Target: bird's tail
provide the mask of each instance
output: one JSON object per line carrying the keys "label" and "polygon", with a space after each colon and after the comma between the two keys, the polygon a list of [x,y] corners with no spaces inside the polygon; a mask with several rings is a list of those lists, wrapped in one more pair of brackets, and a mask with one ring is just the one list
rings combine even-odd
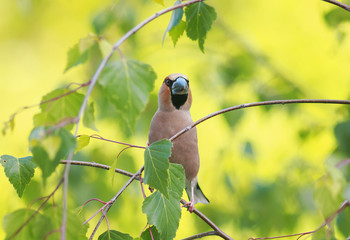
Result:
{"label": "bird's tail", "polygon": [[[209,204],[209,201],[202,191],[197,182],[196,185],[194,188],[194,204],[198,203]],[[191,199],[191,189],[190,187],[186,187],[186,192],[188,196],[189,199]]]}

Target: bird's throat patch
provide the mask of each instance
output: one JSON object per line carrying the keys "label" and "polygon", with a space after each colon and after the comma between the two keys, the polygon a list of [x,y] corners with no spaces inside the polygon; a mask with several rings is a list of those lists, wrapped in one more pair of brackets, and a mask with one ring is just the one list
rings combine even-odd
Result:
{"label": "bird's throat patch", "polygon": [[172,93],[171,97],[172,103],[176,109],[180,109],[181,106],[184,105],[187,100],[188,96],[188,94],[174,95]]}

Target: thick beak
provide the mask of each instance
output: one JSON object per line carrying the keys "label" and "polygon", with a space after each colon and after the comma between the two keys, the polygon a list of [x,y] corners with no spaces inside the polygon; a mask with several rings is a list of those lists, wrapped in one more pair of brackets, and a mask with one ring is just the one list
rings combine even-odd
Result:
{"label": "thick beak", "polygon": [[172,87],[172,94],[175,95],[179,95],[188,94],[188,90],[189,86],[187,80],[181,77],[179,77],[173,82]]}

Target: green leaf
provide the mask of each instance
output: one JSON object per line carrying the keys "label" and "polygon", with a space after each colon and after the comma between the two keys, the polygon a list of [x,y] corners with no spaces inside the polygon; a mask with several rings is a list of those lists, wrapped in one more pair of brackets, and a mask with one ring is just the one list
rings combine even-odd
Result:
{"label": "green leaf", "polygon": [[67,63],[66,67],[64,71],[66,72],[68,70],[73,67],[83,63],[87,61],[88,57],[88,51],[81,53],[79,49],[79,44],[76,44],[68,51],[67,56]]}
{"label": "green leaf", "polygon": [[[66,118],[75,118],[77,117],[84,98],[84,95],[76,92],[66,95],[69,91],[69,89],[63,88],[59,88],[47,94],[42,98],[42,102],[45,102],[51,99],[55,99],[54,101],[50,101],[46,103],[40,105],[41,112],[35,115],[33,121],[34,119],[34,127],[45,125],[44,126],[56,124]],[[72,124],[66,126],[67,129],[72,129]]]}
{"label": "green leaf", "polygon": [[186,28],[186,22],[185,22],[181,20],[178,25],[174,26],[169,32],[170,37],[171,36],[174,45],[175,47],[178,40],[183,34]]}
{"label": "green leaf", "polygon": [[114,230],[109,230],[111,231],[106,231],[99,236],[98,239],[99,240],[133,240],[133,238],[128,234],[122,233],[118,231]]}
{"label": "green leaf", "polygon": [[198,40],[199,47],[203,53],[204,51],[204,43],[207,33],[210,29],[212,24],[216,18],[216,13],[214,8],[210,6],[203,2],[199,2],[186,7],[185,11],[187,26],[186,31],[189,38],[195,41]]}
{"label": "green leaf", "polygon": [[160,234],[161,238],[166,240],[174,238],[179,225],[179,221],[181,217],[181,209],[180,204],[177,198],[177,194],[169,190],[169,198],[165,197],[163,194],[158,191],[156,191],[145,199],[143,203],[142,210],[147,216],[148,223],[156,226]]}
{"label": "green leaf", "polygon": [[111,103],[113,103],[124,119],[127,129],[132,131],[135,127],[137,118],[148,102],[149,96],[153,88],[156,75],[152,68],[148,65],[135,60],[122,60],[109,63],[104,69],[101,74],[99,83],[100,83],[105,94]]}
{"label": "green leaf", "polygon": [[76,152],[80,151],[83,148],[89,144],[90,140],[90,136],[86,135],[82,135],[78,138],[77,143],[77,145]]}
{"label": "green leaf", "polygon": [[0,162],[3,167],[6,175],[9,179],[10,183],[13,185],[16,190],[19,197],[22,197],[24,191],[27,185],[30,181],[34,174],[35,165],[32,160],[31,156],[21,158],[17,158],[9,155],[3,155],[1,156],[0,157]]}
{"label": "green leaf", "polygon": [[[179,24],[183,16],[183,10],[182,8],[178,8],[174,10],[173,9],[172,14],[169,23],[165,32],[163,36],[163,44],[167,31],[168,33],[171,29]],[[181,4],[181,0],[176,0],[174,6]],[[174,44],[175,46],[175,43]]]}
{"label": "green leaf", "polygon": [[66,72],[67,71],[71,68],[80,64],[84,63],[88,60],[89,54],[90,49],[93,47],[98,39],[96,35],[90,34],[88,37],[80,39],[79,43],[75,44],[68,52],[67,57],[67,63],[66,67],[64,71]]}
{"label": "green leaf", "polygon": [[314,192],[314,200],[317,207],[320,210],[324,217],[329,217],[333,212],[337,210],[338,206],[344,201],[343,194],[345,188],[346,182],[343,175],[340,170],[334,167],[334,162],[333,164],[330,158],[326,163],[327,173],[321,178],[316,182],[316,186]]}
{"label": "green leaf", "polygon": [[101,53],[103,58],[104,58],[111,52],[113,48],[112,44],[108,42],[108,41],[104,39],[100,39],[98,43],[99,49]]}
{"label": "green leaf", "polygon": [[345,238],[350,236],[350,227],[349,229],[350,223],[350,211],[349,207],[345,209],[337,216],[336,223],[336,224],[341,233],[343,234],[344,238],[345,240]]}
{"label": "green leaf", "polygon": [[[141,237],[142,240],[160,240],[160,235],[158,231],[155,226],[151,226],[151,228],[150,230],[148,226],[147,228],[146,228],[142,234]],[[152,234],[152,238],[151,236],[150,231],[151,229]]]}
{"label": "green leaf", "polygon": [[61,159],[67,156],[69,152],[73,151],[76,147],[76,140],[70,132],[63,128],[57,129],[46,127],[36,127],[31,133],[29,137],[29,141],[30,149],[33,154],[33,160],[36,165],[41,169],[44,180],[55,170]]}
{"label": "green leaf", "polygon": [[166,139],[164,139],[153,143],[148,147],[146,149],[144,153],[145,162],[144,167],[144,182],[149,185],[149,186],[158,190],[162,193],[167,197],[169,196],[168,192],[169,180],[169,158],[171,154],[172,142]]}
{"label": "green leaf", "polygon": [[10,128],[11,132],[13,132],[15,125],[15,115],[12,115],[8,121],[4,122],[4,125],[2,130],[2,134],[5,135],[6,135],[7,132]]}
{"label": "green leaf", "polygon": [[[19,240],[24,239],[28,240],[32,240],[43,239],[45,235],[49,233],[52,229],[52,224],[49,218],[39,213],[16,235],[17,236],[11,239]],[[6,233],[6,239],[12,236],[22,225],[35,211],[31,209],[20,209],[6,215],[3,220],[3,228]]]}
{"label": "green leaf", "polygon": [[183,193],[183,191],[185,187],[185,174],[183,166],[180,164],[170,163],[169,173],[170,177],[169,185],[169,189],[174,192],[178,196],[178,200],[180,200]]}
{"label": "green leaf", "polygon": [[[67,213],[67,224],[66,239],[83,240],[87,240],[86,234],[88,229],[88,224],[83,225],[84,220],[83,219],[77,212],[78,211],[68,210]],[[46,206],[44,211],[44,215],[51,219],[52,226],[52,230],[58,229],[61,227],[62,217],[62,206],[56,206],[48,205],[50,206]]]}
{"label": "green leaf", "polygon": [[328,12],[324,15],[324,18],[326,22],[329,26],[334,28],[341,24],[341,23],[350,21],[350,17],[349,12],[343,9],[339,8],[334,8]]}
{"label": "green leaf", "polygon": [[83,116],[83,122],[84,126],[96,131],[98,131],[95,124],[94,109],[94,104],[92,101],[91,104],[86,106],[85,112]]}
{"label": "green leaf", "polygon": [[324,227],[320,229],[319,230],[312,234],[312,240],[337,240],[334,235],[334,229],[328,229]]}
{"label": "green leaf", "polygon": [[114,14],[112,10],[109,8],[107,8],[97,14],[94,18],[92,22],[92,26],[94,30],[94,31],[97,35],[101,35],[107,27],[109,27],[115,20]]}
{"label": "green leaf", "polygon": [[339,123],[336,125],[334,130],[335,136],[337,140],[339,149],[347,155],[349,155],[350,153],[350,121],[345,121],[347,122],[343,122]]}

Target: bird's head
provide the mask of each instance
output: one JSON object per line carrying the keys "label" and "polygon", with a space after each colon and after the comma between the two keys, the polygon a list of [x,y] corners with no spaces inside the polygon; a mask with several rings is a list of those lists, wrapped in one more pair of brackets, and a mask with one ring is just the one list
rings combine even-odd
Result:
{"label": "bird's head", "polygon": [[189,110],[192,100],[188,77],[183,74],[175,73],[170,75],[165,78],[159,92],[159,96],[158,102],[161,109],[169,111],[177,109],[178,110]]}

